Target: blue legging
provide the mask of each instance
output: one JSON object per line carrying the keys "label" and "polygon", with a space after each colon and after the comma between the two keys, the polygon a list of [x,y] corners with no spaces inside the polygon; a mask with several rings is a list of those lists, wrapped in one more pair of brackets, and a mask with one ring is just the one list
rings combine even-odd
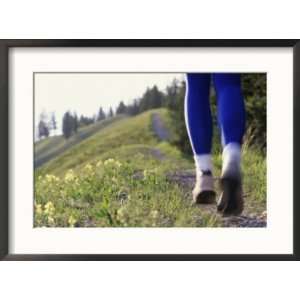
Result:
{"label": "blue legging", "polygon": [[245,129],[245,111],[244,100],[241,87],[241,81],[240,74],[232,73],[187,73],[187,86],[185,102],[185,118],[189,136],[194,154],[207,154],[211,153],[213,129],[209,97],[211,76],[215,87],[217,98],[217,109],[218,121],[221,132],[222,144],[224,146],[232,142],[241,144]]}

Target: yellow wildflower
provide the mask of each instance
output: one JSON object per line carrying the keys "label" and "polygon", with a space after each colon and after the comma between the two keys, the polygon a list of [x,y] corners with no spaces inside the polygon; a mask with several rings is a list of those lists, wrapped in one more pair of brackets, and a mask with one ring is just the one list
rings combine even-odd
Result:
{"label": "yellow wildflower", "polygon": [[89,172],[92,171],[93,168],[91,164],[86,164],[84,168],[85,170]]}
{"label": "yellow wildflower", "polygon": [[42,214],[43,210],[42,209],[42,205],[40,204],[35,204],[35,210],[36,214]]}
{"label": "yellow wildflower", "polygon": [[148,177],[149,173],[149,171],[145,169],[143,172],[143,177],[146,178]]}
{"label": "yellow wildflower", "polygon": [[101,160],[99,160],[96,165],[96,167],[99,167],[103,164]]}
{"label": "yellow wildflower", "polygon": [[104,162],[104,165],[106,165],[114,162],[114,159],[112,158],[108,158],[110,159],[106,159]]}
{"label": "yellow wildflower", "polygon": [[74,225],[75,225],[77,220],[71,215],[70,216],[68,220],[68,223],[70,227],[74,227]]}
{"label": "yellow wildflower", "polygon": [[59,181],[59,178],[51,174],[46,174],[45,177],[46,181],[49,182],[55,182]]}
{"label": "yellow wildflower", "polygon": [[55,225],[55,222],[53,217],[51,216],[49,216],[47,217],[48,225],[52,226]]}
{"label": "yellow wildflower", "polygon": [[70,182],[68,181],[73,181],[76,177],[73,170],[71,168],[65,175],[65,181]]}
{"label": "yellow wildflower", "polygon": [[104,161],[104,165],[113,164],[117,167],[119,168],[122,164],[118,161],[112,158],[108,158],[110,159],[107,159]]}
{"label": "yellow wildflower", "polygon": [[157,210],[153,210],[155,211],[151,211],[150,216],[154,219],[156,219],[157,218],[159,213],[158,212]]}
{"label": "yellow wildflower", "polygon": [[125,211],[124,207],[122,207],[118,209],[117,212],[117,219],[122,222],[124,219],[125,215]]}
{"label": "yellow wildflower", "polygon": [[55,208],[52,202],[50,201],[46,203],[44,207],[44,213],[48,215],[52,215],[54,213],[55,209]]}

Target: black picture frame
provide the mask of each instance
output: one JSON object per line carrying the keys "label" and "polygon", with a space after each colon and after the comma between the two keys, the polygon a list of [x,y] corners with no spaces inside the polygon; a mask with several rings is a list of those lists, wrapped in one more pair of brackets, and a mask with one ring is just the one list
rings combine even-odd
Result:
{"label": "black picture frame", "polygon": [[[300,203],[297,201],[300,196],[300,184],[297,184],[300,179],[300,157],[296,154],[300,152],[300,139],[298,135],[300,127],[300,40],[295,39],[279,40],[182,40],[177,39],[163,40],[69,40],[45,40],[0,40],[0,134],[1,138],[0,159],[0,260],[75,260],[91,260],[138,261],[145,260],[149,261],[154,260],[159,261],[163,260],[170,261],[212,260],[219,261],[238,260],[257,261],[266,260],[270,261],[281,260],[300,260]],[[34,254],[30,255],[14,254],[9,253],[9,157],[10,152],[9,145],[9,66],[8,61],[9,49],[15,47],[269,47],[288,47],[293,48],[293,105],[294,113],[293,133],[293,147],[294,153],[293,162],[294,166],[293,171],[294,184],[293,199],[294,208],[293,215],[294,220],[293,233],[293,254],[278,254],[274,255],[264,254],[210,254],[212,255],[194,254],[190,255],[184,254],[86,254],[50,254],[44,255]]]}

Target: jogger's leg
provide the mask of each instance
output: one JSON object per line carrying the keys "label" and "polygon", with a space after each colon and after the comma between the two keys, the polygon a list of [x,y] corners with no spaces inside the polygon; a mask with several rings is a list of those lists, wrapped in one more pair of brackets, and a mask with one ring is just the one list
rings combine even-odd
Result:
{"label": "jogger's leg", "polygon": [[222,134],[222,139],[223,147],[230,143],[237,143],[241,145],[245,129],[245,111],[244,100],[242,92],[240,74],[219,73],[217,74],[213,74],[213,79],[217,95],[218,119]]}
{"label": "jogger's leg", "polygon": [[214,202],[215,198],[214,186],[212,174],[212,161],[211,157],[212,135],[212,120],[209,100],[210,80],[210,74],[201,74],[187,74],[187,81],[185,103],[185,117],[186,125],[191,144],[193,150],[196,167],[196,183],[193,192],[193,201],[196,203],[210,203]]}
{"label": "jogger's leg", "polygon": [[213,74],[213,79],[217,95],[218,119],[221,132],[223,148],[223,168],[227,167],[229,163],[233,160],[238,164],[240,163],[240,150],[245,129],[245,108],[241,85],[241,81],[240,74],[220,73],[218,74]]}
{"label": "jogger's leg", "polygon": [[243,208],[243,204],[241,184],[241,172],[240,168],[241,154],[241,146],[245,128],[245,111],[244,100],[242,92],[240,74],[221,74],[213,74],[213,79],[217,95],[218,119],[222,137],[223,151],[223,160],[221,180],[221,187],[223,191],[219,203],[219,209],[226,213],[240,213]]}
{"label": "jogger's leg", "polygon": [[187,73],[187,81],[185,103],[185,120],[187,129],[194,155],[197,166],[203,171],[211,171],[212,169],[211,157],[212,135],[212,120],[209,100],[210,80],[210,74],[204,73],[201,74],[197,73]]}

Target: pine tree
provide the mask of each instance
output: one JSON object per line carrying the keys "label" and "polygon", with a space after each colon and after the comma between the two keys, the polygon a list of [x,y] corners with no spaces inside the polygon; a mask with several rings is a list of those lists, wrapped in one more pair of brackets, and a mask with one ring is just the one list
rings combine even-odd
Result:
{"label": "pine tree", "polygon": [[64,137],[67,139],[72,135],[73,127],[73,120],[72,116],[69,111],[65,113],[63,117],[63,124],[62,128]]}
{"label": "pine tree", "polygon": [[47,116],[44,112],[40,114],[40,120],[38,126],[38,137],[40,138],[44,137],[48,137],[50,132],[49,133],[49,128],[47,124]]}
{"label": "pine tree", "polygon": [[94,123],[94,118],[83,116],[85,115],[81,115],[79,121],[79,126],[83,126],[90,125],[90,124]]}
{"label": "pine tree", "polygon": [[79,125],[77,113],[75,111],[73,118],[73,129],[75,133],[77,133]]}
{"label": "pine tree", "polygon": [[139,112],[139,104],[137,99],[134,99],[133,103],[132,104],[127,106],[127,110],[128,114],[133,115],[137,115]]}
{"label": "pine tree", "polygon": [[102,107],[100,107],[98,114],[97,121],[101,121],[105,119],[106,117],[105,112],[104,112]]}
{"label": "pine tree", "polygon": [[151,105],[150,106],[151,99],[151,95],[150,95],[151,93],[149,88],[147,88],[141,99],[140,104],[140,112],[143,112],[149,109],[150,109]]}
{"label": "pine tree", "polygon": [[157,86],[155,84],[152,89],[150,91],[150,107],[153,108],[158,108],[162,106],[162,93],[159,91]]}
{"label": "pine tree", "polygon": [[112,107],[110,107],[109,112],[109,116],[110,118],[114,116],[114,113]]}
{"label": "pine tree", "polygon": [[116,114],[121,114],[126,113],[126,106],[123,101],[120,101],[118,108],[117,106]]}
{"label": "pine tree", "polygon": [[158,88],[155,84],[152,88],[150,88],[148,87],[140,100],[139,107],[139,112],[142,112],[150,109],[162,107],[164,95]]}
{"label": "pine tree", "polygon": [[179,83],[177,79],[174,79],[171,84],[170,86],[167,86],[166,91],[165,101],[164,105],[169,108],[172,109],[176,108],[175,107],[175,103],[176,99],[179,89]]}
{"label": "pine tree", "polygon": [[185,86],[185,82],[182,82],[178,89],[176,93],[176,98],[174,94],[174,98],[172,101],[171,118],[174,129],[176,133],[176,137],[173,141],[173,142],[183,153],[188,154],[192,154],[192,151],[189,140],[185,123],[184,112],[184,108]]}
{"label": "pine tree", "polygon": [[48,137],[49,135],[49,129],[46,123],[42,120],[39,121],[38,130],[38,137],[40,138],[44,137]]}
{"label": "pine tree", "polygon": [[49,130],[52,130],[54,133],[55,135],[57,128],[57,123],[54,111],[51,115],[51,119],[49,123]]}

